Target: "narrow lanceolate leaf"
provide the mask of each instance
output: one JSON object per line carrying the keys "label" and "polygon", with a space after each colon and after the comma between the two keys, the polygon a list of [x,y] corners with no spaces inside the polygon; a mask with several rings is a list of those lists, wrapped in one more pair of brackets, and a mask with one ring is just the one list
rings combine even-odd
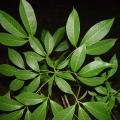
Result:
{"label": "narrow lanceolate leaf", "polygon": [[108,76],[107,77],[109,78],[113,76],[116,72],[118,68],[118,61],[116,55],[113,55],[113,56],[110,61],[110,63],[114,66],[111,68],[112,69],[108,71]]}
{"label": "narrow lanceolate leaf", "polygon": [[58,28],[56,32],[54,33],[53,37],[55,44],[55,46],[59,44],[59,43],[62,39],[64,37],[65,31],[65,27],[60,27],[62,28]]}
{"label": "narrow lanceolate leaf", "polygon": [[112,65],[109,63],[98,60],[96,60],[90,63],[85,66],[80,70],[79,75],[83,77],[92,77],[97,75],[102,72],[105,68],[110,68]]}
{"label": "narrow lanceolate leaf", "polygon": [[79,38],[80,30],[80,23],[78,14],[76,10],[74,9],[73,9],[69,16],[67,21],[66,28],[67,35],[70,41],[73,46],[76,46]]}
{"label": "narrow lanceolate leaf", "polygon": [[54,101],[50,100],[50,101],[52,112],[54,116],[58,113],[63,110],[63,107],[61,105]]}
{"label": "narrow lanceolate leaf", "polygon": [[55,42],[54,44],[54,40],[52,36],[48,31],[45,36],[44,44],[45,46],[46,51],[48,55],[51,54],[52,50],[53,50]]}
{"label": "narrow lanceolate leaf", "polygon": [[62,71],[57,73],[56,72],[56,76],[57,76],[64,79],[72,81],[75,81],[75,79],[69,71],[63,72]]}
{"label": "narrow lanceolate leaf", "polygon": [[19,10],[20,16],[24,25],[26,29],[29,34],[34,35],[36,33],[37,23],[34,11],[31,5],[25,0],[21,0],[20,3]]}
{"label": "narrow lanceolate leaf", "polygon": [[86,55],[86,47],[84,45],[80,47],[75,50],[71,57],[70,65],[72,70],[72,71],[77,72],[79,70],[83,63],[85,59]]}
{"label": "narrow lanceolate leaf", "polygon": [[23,113],[24,110],[18,110],[20,111],[16,111],[6,114],[4,114],[0,116],[0,120],[18,120],[22,117]]}
{"label": "narrow lanceolate leaf", "polygon": [[68,63],[69,63],[69,59],[66,59],[64,60],[57,65],[57,69],[62,69],[66,67],[67,67]]}
{"label": "narrow lanceolate leaf", "polygon": [[28,70],[18,70],[17,72],[16,70],[15,77],[16,75],[17,79],[26,80],[32,79],[36,77],[37,75],[37,73],[32,72]]}
{"label": "narrow lanceolate leaf", "polygon": [[73,92],[70,86],[64,79],[57,77],[55,77],[55,81],[57,85],[60,90],[66,93],[73,94]]}
{"label": "narrow lanceolate leaf", "polygon": [[102,86],[99,86],[95,88],[95,89],[98,93],[103,95],[107,95],[107,89],[106,88]]}
{"label": "narrow lanceolate leaf", "polygon": [[34,105],[42,102],[47,98],[45,96],[39,95],[35,93],[25,92],[20,94],[15,98],[18,100],[18,101],[26,105]]}
{"label": "narrow lanceolate leaf", "polygon": [[[39,61],[41,59],[41,61],[43,57],[42,57],[36,53],[34,55],[34,52],[26,52],[24,53],[26,60],[26,61],[29,67],[38,72],[40,71],[39,64],[38,63],[38,59]],[[42,58],[40,58],[40,57],[41,57]]]}
{"label": "narrow lanceolate leaf", "polygon": [[32,120],[45,120],[46,119],[47,109],[47,101],[46,101],[40,105],[37,109],[34,110],[36,111],[33,111],[32,116]]}
{"label": "narrow lanceolate leaf", "polygon": [[24,62],[22,57],[16,50],[12,49],[9,48],[8,50],[8,54],[9,58],[13,64],[21,68],[24,68]]}
{"label": "narrow lanceolate leaf", "polygon": [[111,120],[110,114],[108,112],[106,104],[102,102],[87,102],[83,104],[88,111],[96,118],[100,120]]}
{"label": "narrow lanceolate leaf", "polygon": [[41,33],[41,39],[43,43],[44,43],[46,32],[47,34],[47,30],[43,29]]}
{"label": "narrow lanceolate leaf", "polygon": [[25,115],[25,119],[23,120],[32,120],[32,115],[30,111],[28,109]]}
{"label": "narrow lanceolate leaf", "polygon": [[35,52],[43,56],[45,56],[45,53],[43,48],[40,42],[37,38],[31,36],[30,38],[29,36],[29,39],[30,45]]}
{"label": "narrow lanceolate leaf", "polygon": [[111,27],[113,23],[114,19],[107,19],[109,20],[105,20],[100,22],[96,24],[92,27],[91,27],[82,40],[81,44],[86,44],[86,46],[90,46],[90,45],[94,44],[105,37],[110,30]]}
{"label": "narrow lanceolate leaf", "polygon": [[40,84],[40,76],[37,77],[30,82],[29,85],[26,86],[26,90],[29,92],[35,92],[39,86]]}
{"label": "narrow lanceolate leaf", "polygon": [[92,120],[85,110],[81,107],[79,107],[78,114],[78,120]]}
{"label": "narrow lanceolate leaf", "polygon": [[0,73],[6,76],[14,76],[17,71],[18,70],[14,67],[10,65],[6,64],[1,64],[0,67]]}
{"label": "narrow lanceolate leaf", "polygon": [[48,87],[49,96],[50,95],[52,95],[52,90],[54,82],[54,74],[53,76],[49,78]]}
{"label": "narrow lanceolate leaf", "polygon": [[67,50],[69,47],[69,45],[67,41],[66,40],[62,42],[56,47],[55,51],[60,52]]}
{"label": "narrow lanceolate leaf", "polygon": [[52,68],[54,68],[54,62],[48,55],[46,58],[46,61],[49,67],[50,66]]}
{"label": "narrow lanceolate leaf", "polygon": [[117,39],[105,39],[107,40],[103,40],[96,43],[92,45],[87,47],[87,54],[92,55],[100,55],[105,53],[111,49],[114,45]]}
{"label": "narrow lanceolate leaf", "polygon": [[5,30],[14,35],[19,37],[26,38],[26,36],[27,36],[25,32],[18,22],[12,17],[10,15],[3,11],[0,11],[0,23]]}
{"label": "narrow lanceolate leaf", "polygon": [[19,109],[22,107],[23,107],[23,105],[16,101],[6,96],[0,96],[0,110],[5,111],[11,111]]}
{"label": "narrow lanceolate leaf", "polygon": [[0,33],[0,43],[6,46],[16,47],[21,46],[27,43],[28,41],[29,40],[25,40],[21,38],[17,37],[7,33]]}
{"label": "narrow lanceolate leaf", "polygon": [[52,120],[72,120],[73,119],[73,115],[75,110],[75,105],[69,107],[65,109],[63,109],[63,110],[58,112],[54,117]]}
{"label": "narrow lanceolate leaf", "polygon": [[82,83],[88,86],[96,86],[104,83],[106,79],[105,77],[95,77],[87,78],[81,77],[77,77]]}
{"label": "narrow lanceolate leaf", "polygon": [[16,91],[22,88],[24,84],[24,81],[17,79],[16,79],[11,82],[9,88],[10,86],[10,90],[15,91]]}

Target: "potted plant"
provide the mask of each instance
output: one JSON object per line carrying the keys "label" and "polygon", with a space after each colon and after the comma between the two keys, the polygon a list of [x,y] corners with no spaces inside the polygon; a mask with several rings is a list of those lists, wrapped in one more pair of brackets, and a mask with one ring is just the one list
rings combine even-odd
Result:
{"label": "potted plant", "polygon": [[[39,39],[35,36],[37,27],[37,22],[35,14],[33,9],[31,5],[25,0],[20,0],[19,12],[24,28],[12,17],[4,11],[0,11],[0,23],[2,27],[7,31],[0,34],[0,43],[5,46],[8,51],[9,62],[0,65],[0,73],[8,77],[13,78],[9,86],[9,90],[6,95],[0,96],[0,112],[1,110],[0,120],[20,120],[18,119],[27,120],[74,120],[96,120],[94,119],[103,120],[110,120],[114,119],[112,113],[113,108],[120,102],[120,92],[112,88],[110,78],[116,73],[118,66],[118,62],[115,54],[111,57],[109,61],[104,61],[100,56],[108,51],[114,46],[117,39],[115,38],[104,38],[110,30],[114,21],[114,18],[105,20],[99,22],[89,29],[82,39],[80,39],[80,22],[79,17],[77,12],[74,7],[69,16],[65,27],[59,27],[53,35],[47,30],[43,30]],[[24,51],[25,45],[29,46],[27,50]],[[18,52],[16,47],[21,47],[21,50]],[[92,58],[91,61],[87,61],[88,56]],[[66,32],[67,37],[64,36]]]}

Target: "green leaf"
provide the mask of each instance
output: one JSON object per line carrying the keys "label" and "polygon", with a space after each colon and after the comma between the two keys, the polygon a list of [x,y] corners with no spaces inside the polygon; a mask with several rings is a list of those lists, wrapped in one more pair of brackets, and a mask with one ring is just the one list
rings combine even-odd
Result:
{"label": "green leaf", "polygon": [[44,42],[47,31],[48,30],[43,29],[41,33],[41,38],[42,42]]}
{"label": "green leaf", "polygon": [[82,107],[79,107],[78,114],[78,120],[92,120],[87,113]]}
{"label": "green leaf", "polygon": [[29,67],[33,69],[35,71],[39,72],[40,70],[38,62],[43,60],[44,58],[38,54],[33,52],[26,52],[24,53],[26,60],[26,61]]}
{"label": "green leaf", "polygon": [[72,55],[71,58],[70,64],[72,71],[77,72],[79,70],[83,63],[85,59],[86,55],[86,47],[84,46],[80,46],[82,47],[77,48]]}
{"label": "green leaf", "polygon": [[46,58],[46,61],[49,67],[50,66],[52,68],[54,68],[54,62],[48,55]]}
{"label": "green leaf", "polygon": [[36,77],[37,75],[37,73],[32,72],[28,70],[18,70],[17,72],[16,70],[15,77],[16,75],[17,79],[26,80],[32,79]]}
{"label": "green leaf", "polygon": [[102,39],[107,35],[110,30],[110,28],[111,28],[114,21],[114,17],[113,19],[110,19],[102,21],[96,24],[92,27],[91,27],[82,40],[81,44],[86,44],[86,46],[90,46],[90,45],[94,44]]}
{"label": "green leaf", "polygon": [[22,88],[24,84],[24,81],[17,79],[16,79],[11,82],[9,88],[10,86],[10,90],[15,91],[16,91]]}
{"label": "green leaf", "polygon": [[48,31],[45,36],[44,43],[47,54],[50,55],[54,47],[54,43],[55,45],[54,40],[52,36]]}
{"label": "green leaf", "polygon": [[69,63],[69,59],[66,59],[64,60],[57,65],[57,69],[62,69],[66,67],[67,67],[67,66]]}
{"label": "green leaf", "polygon": [[96,60],[92,62],[83,67],[79,72],[79,75],[83,77],[92,77],[97,75],[103,71],[103,70],[112,66],[112,64],[102,61],[98,60]]}
{"label": "green leaf", "polygon": [[67,50],[69,47],[69,45],[67,41],[66,40],[62,42],[56,47],[55,51],[60,52]]}
{"label": "green leaf", "polygon": [[77,77],[78,79],[79,80],[84,84],[88,86],[96,86],[104,83],[106,79],[104,78],[106,77],[96,77],[86,78],[77,76],[79,77]]}
{"label": "green leaf", "polygon": [[63,110],[63,107],[61,105],[54,101],[50,100],[50,104],[51,106],[52,112],[54,116],[58,113]]}
{"label": "green leaf", "polygon": [[16,65],[16,66],[24,69],[25,67],[24,66],[24,62],[22,57],[16,50],[12,49],[9,48],[8,50],[8,54],[9,58],[14,65]]}
{"label": "green leaf", "polygon": [[75,105],[71,106],[58,112],[54,117],[52,120],[72,120],[73,119],[73,115],[75,110]]}
{"label": "green leaf", "polygon": [[25,40],[21,38],[17,37],[7,33],[0,33],[0,43],[6,46],[15,47],[22,46],[28,42],[28,40]]}
{"label": "green leaf", "polygon": [[107,110],[107,105],[105,103],[101,102],[86,102],[83,104],[88,111],[96,118],[100,120],[111,120],[110,116]]}
{"label": "green leaf", "polygon": [[56,75],[57,76],[61,78],[66,79],[71,81],[75,81],[75,79],[69,71],[64,72],[60,71],[62,72],[57,72]]}
{"label": "green leaf", "polygon": [[32,120],[45,120],[46,119],[47,109],[47,101],[46,101],[40,105],[37,109],[34,110],[36,111],[33,111],[32,116]]}
{"label": "green leaf", "polygon": [[26,36],[26,33],[20,25],[15,19],[5,12],[0,10],[0,23],[5,30],[14,35],[18,37],[26,38],[27,34]]}
{"label": "green leaf", "polygon": [[40,76],[37,77],[30,82],[29,85],[26,86],[26,90],[29,92],[35,92],[39,86],[40,84]]}
{"label": "green leaf", "polygon": [[48,91],[51,96],[52,94],[52,90],[54,79],[54,74],[53,76],[49,78],[48,87]]}
{"label": "green leaf", "polygon": [[73,46],[76,46],[79,38],[80,30],[80,24],[79,17],[77,12],[73,7],[73,9],[69,16],[67,21],[66,28],[67,35],[70,41]]}
{"label": "green leaf", "polygon": [[69,94],[73,94],[73,92],[70,85],[63,79],[58,77],[55,77],[55,81],[59,89],[64,92]]}
{"label": "green leaf", "polygon": [[23,105],[16,101],[12,99],[7,96],[0,96],[0,110],[5,111],[11,111],[19,109],[22,107],[23,107]]}
{"label": "green leaf", "polygon": [[0,73],[6,76],[14,76],[17,71],[18,70],[14,67],[10,65],[6,64],[0,64]]}
{"label": "green leaf", "polygon": [[20,4],[19,9],[20,16],[25,27],[27,31],[30,35],[34,35],[36,32],[37,27],[37,23],[34,11],[31,5],[25,0],[20,0]]}
{"label": "green leaf", "polygon": [[110,63],[114,66],[111,68],[112,69],[108,71],[108,75],[107,78],[109,78],[113,76],[116,72],[118,68],[118,61],[115,54],[114,56],[113,54],[113,56],[110,61]]}
{"label": "green leaf", "polygon": [[96,43],[92,45],[87,47],[87,54],[92,55],[100,55],[105,53],[111,49],[114,45],[117,39],[106,39],[108,40],[103,40]]}
{"label": "green leaf", "polygon": [[45,53],[43,48],[39,40],[36,38],[32,36],[30,36],[29,39],[30,45],[33,50],[37,53],[43,56],[45,56]]}
{"label": "green leaf", "polygon": [[94,89],[98,92],[98,93],[103,95],[107,95],[107,89],[105,87],[99,86]]}
{"label": "green leaf", "polygon": [[18,110],[20,111],[16,111],[6,114],[4,114],[0,116],[0,120],[18,120],[22,117],[23,113],[23,110]]}
{"label": "green leaf", "polygon": [[38,104],[44,101],[46,98],[45,96],[39,95],[35,93],[25,92],[22,93],[15,97],[18,101],[26,105],[33,105]]}
{"label": "green leaf", "polygon": [[30,111],[28,109],[25,115],[25,119],[23,120],[32,120],[32,115]]}
{"label": "green leaf", "polygon": [[53,37],[55,44],[55,46],[58,45],[64,36],[65,32],[65,27],[60,27],[60,29],[59,27],[55,33],[54,33]]}

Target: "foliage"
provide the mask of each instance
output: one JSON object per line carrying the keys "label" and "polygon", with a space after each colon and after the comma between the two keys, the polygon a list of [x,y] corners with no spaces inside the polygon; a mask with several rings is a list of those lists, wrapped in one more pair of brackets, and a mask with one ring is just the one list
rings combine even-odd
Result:
{"label": "foliage", "polygon": [[[0,73],[8,77],[14,78],[14,80],[10,82],[8,94],[0,96],[0,109],[2,112],[0,119],[3,120],[17,120],[21,119],[28,120],[43,120],[47,119],[47,115],[48,111],[52,114],[50,116],[52,120],[90,120],[94,119],[103,120],[112,120],[112,110],[117,103],[120,103],[120,95],[119,91],[114,90],[111,86],[110,78],[116,73],[118,66],[118,62],[115,54],[108,62],[101,59],[100,55],[104,54],[110,50],[114,45],[117,39],[112,38],[108,39],[104,38],[108,33],[113,23],[114,19],[110,19],[102,21],[98,23],[91,27],[85,35],[81,41],[80,38],[80,23],[79,16],[77,12],[74,7],[68,18],[66,26],[66,31],[64,27],[58,28],[54,34],[52,34],[47,30],[42,31],[40,40],[35,36],[37,27],[37,22],[35,14],[33,9],[31,5],[25,0],[20,0],[19,13],[24,26],[24,28],[12,17],[8,14],[6,12],[0,11],[0,23],[2,27],[6,30],[6,33],[0,33],[0,43],[8,47],[8,55],[11,65],[6,63],[0,65]],[[30,46],[28,51],[24,51],[20,54],[16,49],[16,48],[27,44]],[[88,62],[87,57],[92,56],[93,60]],[[83,94],[80,90],[85,87],[86,89]],[[65,36],[65,30],[67,34],[68,40]],[[72,98],[72,103],[70,99],[70,98]]]}

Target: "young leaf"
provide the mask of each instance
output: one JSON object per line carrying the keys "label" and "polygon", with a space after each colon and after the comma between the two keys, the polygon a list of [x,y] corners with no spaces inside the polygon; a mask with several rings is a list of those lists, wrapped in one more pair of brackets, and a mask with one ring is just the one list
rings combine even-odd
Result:
{"label": "young leaf", "polygon": [[43,29],[41,33],[41,39],[44,44],[45,37],[47,32],[47,30]]}
{"label": "young leaf", "polygon": [[46,119],[47,109],[47,101],[46,101],[40,105],[37,109],[34,110],[36,111],[33,111],[32,116],[32,120],[45,120]]}
{"label": "young leaf", "polygon": [[103,40],[96,43],[92,45],[87,47],[87,54],[92,55],[100,55],[105,53],[111,49],[114,45],[117,39],[106,39],[108,40]]}
{"label": "young leaf", "polygon": [[26,80],[32,79],[36,77],[37,75],[37,73],[32,72],[28,70],[18,70],[17,72],[16,70],[15,77],[16,75],[17,79]]}
{"label": "young leaf", "polygon": [[90,45],[94,44],[104,38],[110,30],[111,27],[113,23],[114,19],[107,19],[109,20],[105,20],[100,22],[96,24],[92,27],[91,27],[82,40],[81,44],[86,44],[86,46],[90,46]]}
{"label": "young leaf", "polygon": [[0,73],[6,76],[14,76],[17,71],[18,70],[14,67],[10,65],[6,64],[0,64]]}
{"label": "young leaf", "polygon": [[69,45],[67,41],[66,40],[62,42],[56,47],[55,51],[60,52],[67,50],[69,47]]}
{"label": "young leaf", "polygon": [[43,48],[39,40],[36,38],[32,36],[30,36],[29,39],[30,45],[33,50],[37,53],[43,56],[45,56],[45,53]]}
{"label": "young leaf", "polygon": [[54,47],[54,43],[55,45],[54,40],[52,36],[48,31],[45,36],[44,43],[47,54],[50,55]]}
{"label": "young leaf", "polygon": [[107,95],[107,89],[105,87],[99,86],[94,89],[98,92],[98,93],[103,95]]}
{"label": "young leaf", "polygon": [[62,69],[66,67],[69,63],[69,59],[65,59],[65,60],[61,62],[57,65],[57,69]]}
{"label": "young leaf", "polygon": [[101,102],[86,102],[83,104],[88,111],[96,118],[100,120],[111,120],[111,118],[107,109],[107,107],[105,103]]}
{"label": "young leaf", "polygon": [[78,120],[92,120],[85,110],[81,107],[79,107],[78,114]]}
{"label": "young leaf", "polygon": [[114,66],[111,68],[112,69],[108,71],[108,75],[107,78],[109,78],[113,76],[116,72],[118,68],[118,61],[116,57],[116,55],[115,55],[111,58],[110,63]]}
{"label": "young leaf", "polygon": [[69,71],[63,72],[62,71],[57,73],[56,72],[56,76],[57,76],[64,79],[72,81],[75,81],[75,79]]}
{"label": "young leaf", "polygon": [[50,100],[50,104],[51,106],[52,112],[54,116],[58,113],[63,110],[63,107],[61,105],[54,101]]}
{"label": "young leaf", "polygon": [[73,119],[73,115],[75,110],[75,105],[71,106],[58,112],[54,117],[52,120],[72,120]]}
{"label": "young leaf", "polygon": [[10,90],[15,91],[16,91],[22,88],[24,84],[24,81],[17,79],[16,79],[11,82],[9,88],[10,86]]}
{"label": "young leaf", "polygon": [[103,61],[97,60],[94,61],[90,63],[85,66],[80,70],[79,75],[83,77],[92,77],[97,75],[105,69],[110,67],[113,65],[111,64]]}
{"label": "young leaf", "polygon": [[22,46],[28,42],[28,40],[25,40],[21,38],[17,37],[7,33],[0,33],[0,43],[6,46],[15,47]]}
{"label": "young leaf", "polygon": [[31,5],[25,0],[20,0],[20,4],[19,9],[20,16],[25,27],[27,31],[30,35],[34,35],[36,32],[37,27],[37,23],[34,11]]}
{"label": "young leaf", "polygon": [[40,76],[37,77],[30,82],[29,85],[26,86],[26,90],[29,92],[33,92],[36,91],[40,84]]}
{"label": "young leaf", "polygon": [[25,119],[23,120],[32,120],[32,115],[30,111],[28,109],[25,115]]}
{"label": "young leaf", "polygon": [[5,30],[14,35],[18,37],[26,38],[27,34],[26,36],[26,33],[20,25],[15,19],[5,12],[0,10],[0,23]]}
{"label": "young leaf", "polygon": [[22,117],[23,113],[24,110],[22,109],[23,110],[16,111],[6,114],[4,114],[0,116],[0,120],[18,120]]}
{"label": "young leaf", "polygon": [[65,27],[60,27],[62,28],[58,28],[56,32],[54,33],[53,37],[55,44],[55,46],[59,44],[59,43],[62,39],[64,36],[65,31]]}
{"label": "young leaf", "polygon": [[42,102],[46,99],[46,97],[41,95],[36,94],[36,93],[25,92],[23,93],[22,93],[15,97],[18,101],[26,105],[33,105],[38,104]]}
{"label": "young leaf", "polygon": [[9,48],[8,50],[8,54],[9,58],[13,64],[19,67],[24,69],[24,62],[22,57],[16,50],[12,49]]}
{"label": "young leaf", "polygon": [[23,107],[23,105],[16,101],[12,99],[7,96],[0,96],[0,110],[5,111],[11,111],[19,109],[22,107]]}
{"label": "young leaf", "polygon": [[79,80],[84,84],[88,86],[96,86],[104,83],[106,79],[104,78],[106,77],[96,77],[86,78],[77,76],[79,77],[77,77],[78,79]]}
{"label": "young leaf", "polygon": [[84,45],[80,47],[75,50],[71,57],[70,65],[72,70],[72,71],[77,72],[80,68],[84,61],[86,56],[86,47]]}
{"label": "young leaf", "polygon": [[70,41],[73,46],[76,46],[79,38],[80,30],[80,24],[79,17],[77,12],[73,7],[73,9],[69,16],[67,21],[66,28],[67,35]]}
{"label": "young leaf", "polygon": [[59,89],[64,92],[69,94],[73,94],[73,92],[70,86],[64,79],[57,77],[55,77],[55,81]]}

